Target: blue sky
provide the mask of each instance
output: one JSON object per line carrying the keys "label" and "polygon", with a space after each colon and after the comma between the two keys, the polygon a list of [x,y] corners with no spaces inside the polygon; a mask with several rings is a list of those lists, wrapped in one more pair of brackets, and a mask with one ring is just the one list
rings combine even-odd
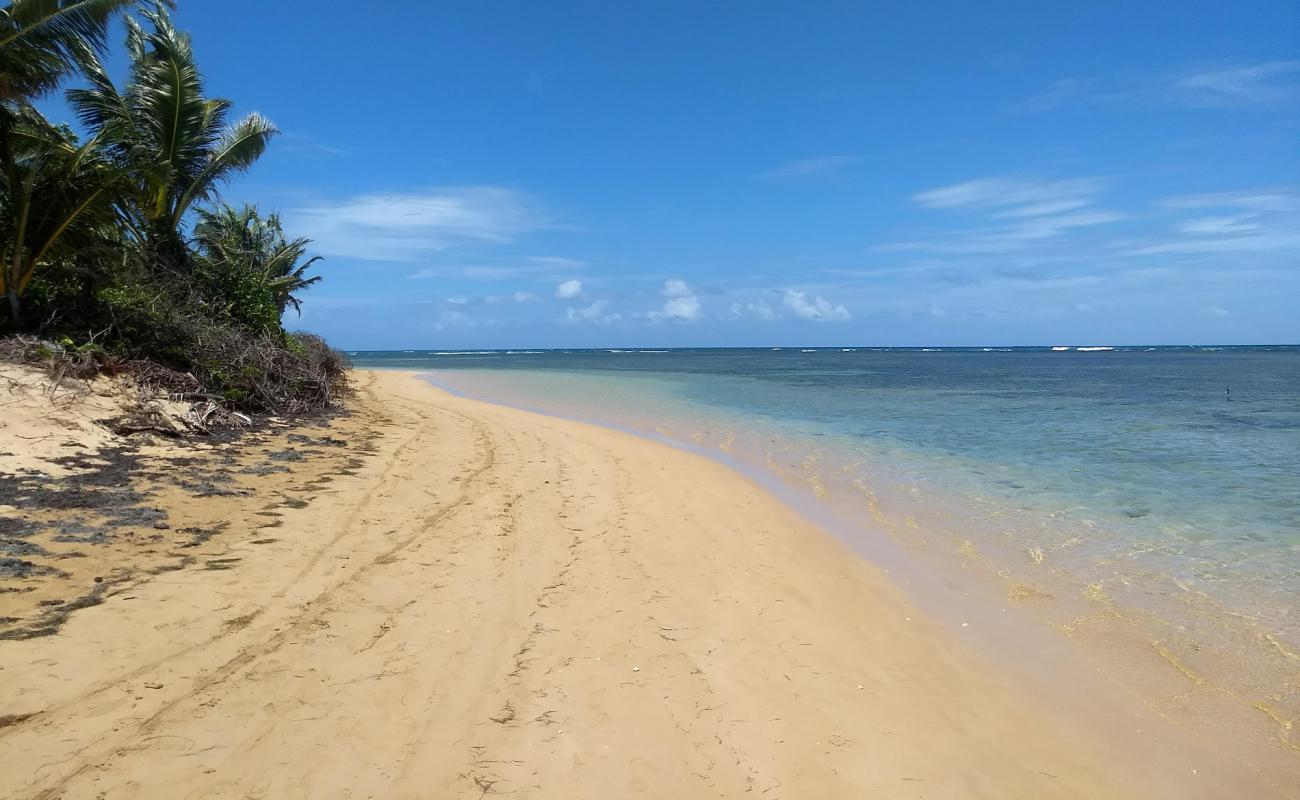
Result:
{"label": "blue sky", "polygon": [[1300,16],[1297,3],[638,2],[310,3],[181,0],[177,24],[191,31],[211,91],[271,117],[284,131],[264,160],[226,195],[281,211],[292,233],[314,238],[326,281],[308,293],[300,324],[349,349],[580,346],[1076,344],[1300,341]]}

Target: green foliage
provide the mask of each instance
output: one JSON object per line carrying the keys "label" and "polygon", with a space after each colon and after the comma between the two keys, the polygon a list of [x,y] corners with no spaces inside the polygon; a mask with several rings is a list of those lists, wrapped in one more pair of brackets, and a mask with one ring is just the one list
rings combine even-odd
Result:
{"label": "green foliage", "polygon": [[0,10],[0,102],[25,102],[52,92],[66,76],[72,72],[80,59],[103,48],[109,22],[115,13],[131,4],[132,0],[12,0],[6,8]]}
{"label": "green foliage", "polygon": [[307,277],[306,272],[319,258],[305,259],[309,240],[303,238],[289,240],[282,229],[278,215],[260,216],[255,207],[247,206],[240,210],[224,205],[214,210],[200,209],[195,229],[196,273],[213,290],[212,294],[228,301],[227,313],[236,321],[258,331],[278,330],[281,317],[289,307],[300,308],[300,301],[295,294],[320,281],[319,277]]}
{"label": "green foliage", "polygon": [[176,30],[162,9],[143,13],[152,30],[147,31],[131,18],[127,18],[127,50],[131,63],[129,80],[120,92],[97,57],[87,56],[83,67],[90,86],[69,91],[68,97],[85,126],[101,135],[123,173],[130,177],[130,189],[121,196],[119,206],[131,232],[153,251],[153,255],[174,268],[184,267],[185,249],[180,241],[185,217],[195,204],[213,199],[221,184],[254,165],[278,130],[269,121],[255,113],[228,125],[231,100],[206,97],[188,35]]}
{"label": "green foliage", "polygon": [[120,183],[119,174],[108,162],[98,139],[79,145],[68,130],[50,124],[34,109],[0,107],[0,139],[3,143],[4,178],[0,201],[0,290],[10,296],[11,314],[18,315],[16,301],[27,289],[38,266],[57,259],[71,257],[117,238],[113,200]]}
{"label": "green foliage", "polygon": [[[306,274],[317,259],[308,257],[309,240],[286,235],[276,214],[262,215],[251,205],[238,210],[216,201],[219,187],[257,162],[277,130],[257,113],[229,123],[231,101],[206,96],[188,35],[175,29],[163,3],[154,3],[137,18],[126,17],[129,77],[119,90],[100,61],[109,19],[129,0],[12,0],[0,13],[0,292],[8,298],[9,314],[0,316],[0,331],[39,333],[64,355],[88,364],[144,358],[195,378],[205,391],[246,410],[299,411],[330,402],[344,384],[345,361],[316,338],[286,334],[281,319],[288,308],[299,309],[301,292],[321,279]],[[29,101],[49,92],[75,70],[88,84],[67,93],[89,135],[83,143],[67,127],[48,122]]]}

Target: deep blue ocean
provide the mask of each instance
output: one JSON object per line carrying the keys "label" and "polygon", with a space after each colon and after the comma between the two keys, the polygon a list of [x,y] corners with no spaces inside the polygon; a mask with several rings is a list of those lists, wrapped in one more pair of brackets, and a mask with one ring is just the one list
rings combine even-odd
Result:
{"label": "deep blue ocean", "polygon": [[1242,661],[1246,672],[1231,678],[1240,691],[1266,694],[1271,707],[1300,707],[1289,673],[1300,650],[1300,346],[1246,347],[1189,346],[1093,348],[840,348],[510,351],[472,352],[422,351],[350,353],[356,366],[429,370],[435,382],[465,395],[617,426],[721,453],[777,475],[789,485],[899,539],[981,557],[1021,596],[1067,596],[1141,621],[1152,640],[1171,650],[1181,669],[1217,672],[1225,658]]}

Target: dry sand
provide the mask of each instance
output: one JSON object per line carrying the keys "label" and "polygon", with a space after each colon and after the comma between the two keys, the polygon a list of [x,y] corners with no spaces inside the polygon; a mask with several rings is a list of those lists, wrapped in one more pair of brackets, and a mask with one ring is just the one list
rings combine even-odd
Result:
{"label": "dry sand", "polygon": [[117,588],[102,604],[72,614],[56,635],[0,643],[0,796],[16,798],[481,798],[486,797],[1025,798],[1150,796],[1162,786],[1117,765],[1100,742],[1025,695],[917,612],[885,576],[745,479],[710,460],[625,434],[452,397],[404,373],[359,373],[358,411],[334,430],[372,442],[361,464],[267,501],[278,475],[258,477],[260,491],[232,497],[171,497],[172,514],[212,513],[216,501],[232,525],[205,546],[224,568],[168,570]]}

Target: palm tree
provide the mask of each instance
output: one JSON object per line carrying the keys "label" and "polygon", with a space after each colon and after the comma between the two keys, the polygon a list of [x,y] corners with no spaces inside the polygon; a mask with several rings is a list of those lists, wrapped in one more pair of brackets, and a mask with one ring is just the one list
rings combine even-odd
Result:
{"label": "palm tree", "polygon": [[79,147],[68,132],[54,127],[31,107],[31,101],[56,89],[63,78],[104,48],[108,25],[115,14],[133,0],[13,0],[0,11],[0,257],[0,290],[6,295],[12,320],[17,326],[20,316],[20,299],[40,261],[57,251],[61,241],[74,239],[102,221],[109,175],[96,140]]}
{"label": "palm tree", "polygon": [[12,0],[6,8],[0,10],[0,103],[24,103],[53,91],[87,53],[102,51],[109,23],[114,14],[134,0]]}
{"label": "palm tree", "polygon": [[229,126],[230,100],[204,97],[202,79],[195,63],[189,36],[176,30],[164,8],[143,13],[153,29],[148,33],[133,19],[127,18],[127,52],[131,62],[130,76],[124,91],[119,92],[97,57],[86,58],[85,70],[90,86],[67,93],[84,124],[102,137],[132,185],[122,204],[123,216],[133,237],[171,268],[185,268],[189,261],[182,234],[185,217],[195,204],[213,198],[222,183],[249,168],[261,156],[277,130],[269,121],[254,112]]}
{"label": "palm tree", "polygon": [[114,236],[116,222],[113,203],[119,179],[96,139],[81,145],[67,128],[54,126],[31,108],[20,108],[6,119],[6,143],[9,156],[4,181],[0,183],[0,256],[0,289],[7,298],[10,316],[15,328],[21,324],[21,298],[39,265],[57,256],[75,256],[78,248],[87,249]]}
{"label": "palm tree", "polygon": [[306,277],[307,270],[322,258],[318,257],[306,258],[310,240],[306,238],[288,239],[277,214],[261,217],[256,208],[248,204],[238,210],[225,204],[215,209],[199,209],[194,232],[194,241],[203,268],[210,273],[222,276],[224,283],[252,284],[274,306],[276,326],[281,315],[290,307],[300,312],[299,293],[321,280],[320,276]]}

